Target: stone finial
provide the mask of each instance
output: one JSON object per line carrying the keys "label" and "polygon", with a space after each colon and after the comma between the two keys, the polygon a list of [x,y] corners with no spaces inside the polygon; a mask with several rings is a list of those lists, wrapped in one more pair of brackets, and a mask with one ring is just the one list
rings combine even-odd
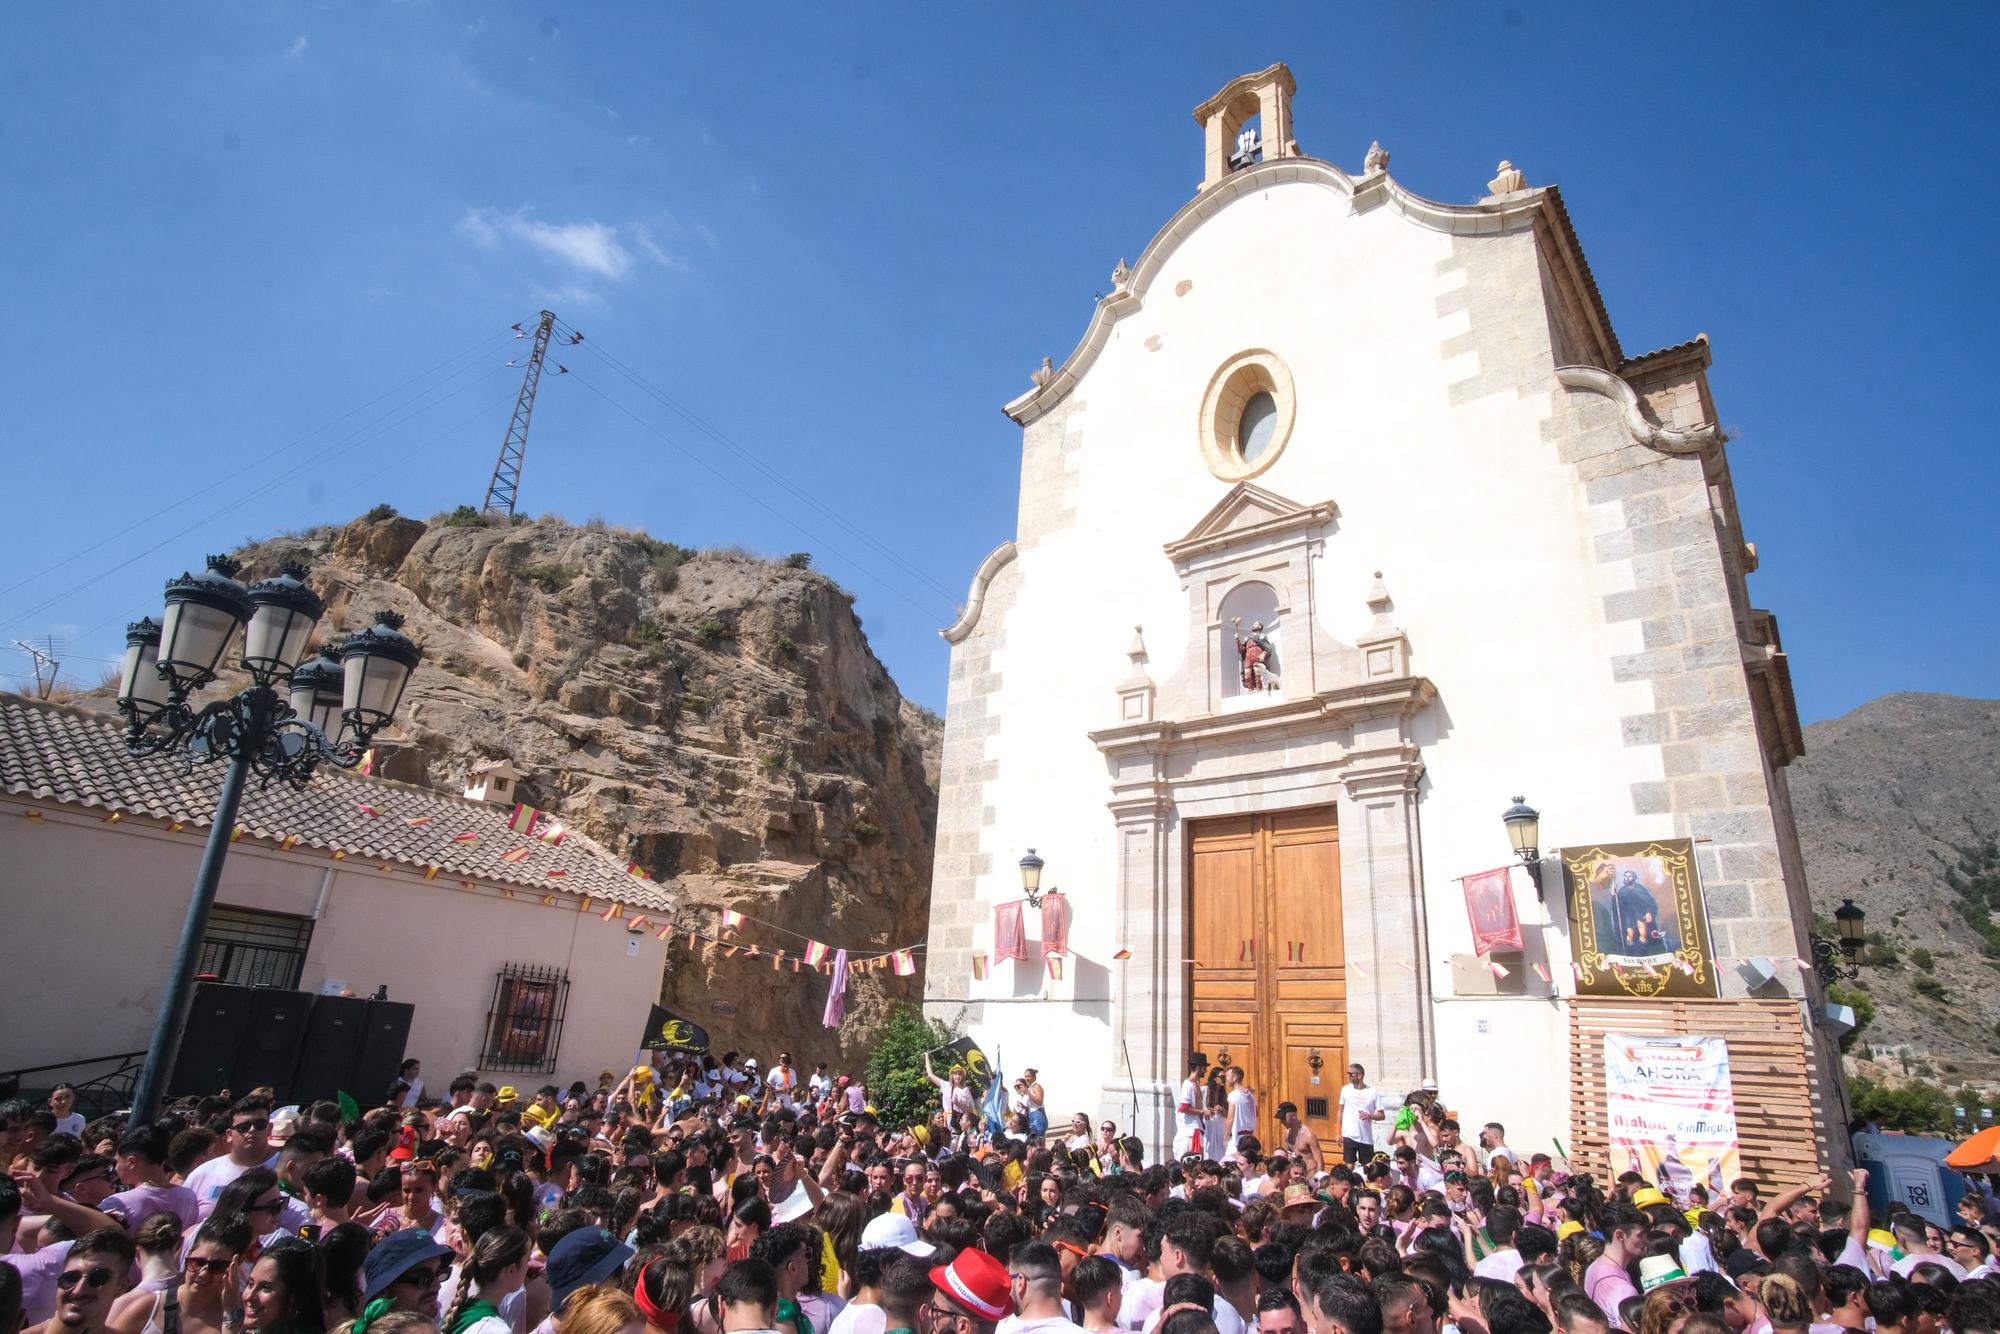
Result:
{"label": "stone finial", "polygon": [[1115,289],[1124,289],[1130,282],[1132,275],[1132,271],[1122,256],[1112,271],[1111,280]]}
{"label": "stone finial", "polygon": [[1365,601],[1374,613],[1374,621],[1355,643],[1363,652],[1365,674],[1371,678],[1396,678],[1407,675],[1409,650],[1407,637],[1390,615],[1392,602],[1379,569]]}
{"label": "stone finial", "polygon": [[1492,195],[1506,195],[1526,189],[1525,176],[1509,160],[1502,160],[1498,165],[1495,178],[1488,182],[1488,192]]}
{"label": "stone finial", "polygon": [[1040,367],[1031,373],[1031,380],[1039,388],[1047,386],[1054,379],[1054,370],[1052,358],[1045,357]]}
{"label": "stone finial", "polygon": [[1385,584],[1381,570],[1375,570],[1374,575],[1374,582],[1366,598],[1366,604],[1375,615],[1375,620],[1370,632],[1379,632],[1385,630],[1392,631],[1396,628],[1388,612],[1393,603]]}
{"label": "stone finial", "polygon": [[1134,637],[1125,653],[1131,661],[1135,672],[1140,671],[1147,656],[1147,651],[1143,641],[1143,627],[1135,624],[1134,631]]}
{"label": "stone finial", "polygon": [[1378,141],[1372,141],[1364,160],[1364,176],[1370,176],[1385,171],[1390,161],[1390,155]]}
{"label": "stone finial", "polygon": [[1119,704],[1119,720],[1120,724],[1152,722],[1154,715],[1156,687],[1145,668],[1147,653],[1143,640],[1142,626],[1135,625],[1133,638],[1126,652],[1131,664],[1130,674],[1116,687]]}

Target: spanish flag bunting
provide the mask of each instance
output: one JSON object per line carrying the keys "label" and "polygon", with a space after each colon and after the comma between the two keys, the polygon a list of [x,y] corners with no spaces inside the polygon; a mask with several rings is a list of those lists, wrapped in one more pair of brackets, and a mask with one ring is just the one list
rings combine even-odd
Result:
{"label": "spanish flag bunting", "polygon": [[232,830],[230,836],[230,842],[233,843],[240,840],[245,832],[245,826],[238,824]]}
{"label": "spanish flag bunting", "polygon": [[635,931],[642,930],[648,925],[649,920],[646,914],[640,913],[631,918],[627,925],[631,929]]}
{"label": "spanish flag bunting", "polygon": [[457,887],[464,892],[473,892],[474,888],[473,882],[469,880],[460,880]]}
{"label": "spanish flag bunting", "polygon": [[1251,939],[1242,942],[1239,954],[1239,962],[1254,962],[1256,957],[1255,940]]}
{"label": "spanish flag bunting", "polygon": [[280,850],[289,850],[298,844],[300,840],[298,835],[293,834],[288,834],[280,841],[279,846]]}
{"label": "spanish flag bunting", "polygon": [[566,870],[558,869],[552,869],[546,872],[547,878],[558,879],[566,878],[570,874]]}
{"label": "spanish flag bunting", "polygon": [[381,813],[377,807],[367,803],[358,803],[356,809],[360,812],[372,818],[379,818]]}
{"label": "spanish flag bunting", "polygon": [[582,898],[579,908],[579,912],[590,912],[593,904],[590,896],[587,895]]}
{"label": "spanish flag bunting", "polygon": [[[182,831],[186,827],[184,822],[179,820],[169,822],[167,830],[170,833],[177,833]],[[29,812],[31,818],[40,818],[40,812]]]}
{"label": "spanish flag bunting", "polygon": [[507,825],[511,832],[532,837],[536,826],[541,817],[541,813],[538,809],[524,803],[517,803],[513,808]]}
{"label": "spanish flag bunting", "polygon": [[1397,960],[1397,966],[1414,975],[1416,972],[1414,965],[1406,961]]}
{"label": "spanish flag bunting", "polygon": [[389,862],[382,862],[379,867],[382,872],[387,873],[393,872],[395,868],[394,864]]}
{"label": "spanish flag bunting", "polygon": [[364,775],[372,775],[372,771],[375,761],[375,750],[371,747],[365,751],[359,766],[359,772]]}
{"label": "spanish flag bunting", "polygon": [[977,953],[972,956],[972,975],[975,980],[985,980],[988,972],[988,955],[984,953]]}
{"label": "spanish flag bunting", "polygon": [[637,862],[628,862],[625,868],[626,874],[641,880],[650,880],[650,876]]}
{"label": "spanish flag bunting", "polygon": [[122,821],[122,813],[113,811],[101,817],[102,821],[106,823],[116,823]]}
{"label": "spanish flag bunting", "polygon": [[331,855],[331,860],[340,861],[346,859],[348,855],[346,851],[342,849],[335,849]]}
{"label": "spanish flag bunting", "polygon": [[1350,962],[1349,966],[1362,977],[1366,977],[1370,976],[1369,970],[1364,964],[1357,960]]}
{"label": "spanish flag bunting", "polygon": [[1303,962],[1304,943],[1300,941],[1286,941],[1286,962]]}
{"label": "spanish flag bunting", "polygon": [[724,957],[732,958],[738,953],[738,947],[733,944],[725,944],[721,946]]}
{"label": "spanish flag bunting", "polygon": [[408,827],[415,828],[426,826],[434,821],[435,816],[405,818],[404,822]]}
{"label": "spanish flag bunting", "polygon": [[436,865],[431,865],[427,867],[424,877],[425,881],[432,881],[436,879],[440,872],[441,868]]}
{"label": "spanish flag bunting", "polygon": [[1127,948],[1121,948],[1115,952],[1112,956],[1113,961],[1128,961],[1132,956],[1131,951]]}
{"label": "spanish flag bunting", "polygon": [[1503,965],[1497,962],[1490,962],[1489,965],[1496,979],[1503,979],[1510,976],[1510,971]]}
{"label": "spanish flag bunting", "polygon": [[744,919],[740,912],[730,909],[725,909],[722,913],[722,925],[725,930],[740,928]]}
{"label": "spanish flag bunting", "polygon": [[[40,820],[44,817],[41,811],[33,809],[24,809],[22,813],[25,818],[32,820]],[[170,826],[170,832],[176,832],[179,827],[177,823]]]}
{"label": "spanish flag bunting", "polygon": [[1048,970],[1051,980],[1062,980],[1062,957],[1057,955],[1049,955],[1047,959]]}
{"label": "spanish flag bunting", "polygon": [[826,945],[818,941],[809,939],[804,954],[805,962],[815,965],[825,962],[830,952]]}
{"label": "spanish flag bunting", "polygon": [[[895,973],[899,976],[909,976],[915,974],[916,968],[912,951],[906,949],[897,951],[893,955]],[[1059,968],[1056,976],[1060,976]]]}
{"label": "spanish flag bunting", "polygon": [[667,940],[674,930],[672,923],[668,923],[661,928],[656,934],[656,939],[663,941]]}
{"label": "spanish flag bunting", "polygon": [[566,836],[566,828],[551,821],[546,827],[534,835],[539,841],[547,843],[553,846],[561,844]]}
{"label": "spanish flag bunting", "polygon": [[546,894],[541,897],[542,906],[553,906],[556,901],[556,896],[552,894]]}
{"label": "spanish flag bunting", "polygon": [[501,861],[511,864],[519,862],[531,854],[532,848],[516,848],[502,854]]}
{"label": "spanish flag bunting", "polygon": [[475,832],[468,831],[454,835],[450,841],[455,844],[467,844],[477,842],[480,836]]}
{"label": "spanish flag bunting", "polygon": [[778,952],[771,956],[773,971],[781,971],[784,963],[784,958],[782,952]]}
{"label": "spanish flag bunting", "polygon": [[760,950],[754,943],[747,947],[746,957],[758,957]]}
{"label": "spanish flag bunting", "polygon": [[512,889],[503,886],[501,889],[502,896],[511,900],[516,897],[515,893]]}
{"label": "spanish flag bunting", "polygon": [[620,915],[622,911],[622,905],[614,901],[607,908],[601,915],[601,920],[608,921]]}
{"label": "spanish flag bunting", "polygon": [[1550,974],[1546,966],[1540,962],[1536,962],[1533,966],[1533,970],[1541,981],[1546,984],[1551,983],[1552,979]]}
{"label": "spanish flag bunting", "polygon": [[687,947],[692,950],[696,947],[698,937],[696,932],[690,930],[687,934]]}

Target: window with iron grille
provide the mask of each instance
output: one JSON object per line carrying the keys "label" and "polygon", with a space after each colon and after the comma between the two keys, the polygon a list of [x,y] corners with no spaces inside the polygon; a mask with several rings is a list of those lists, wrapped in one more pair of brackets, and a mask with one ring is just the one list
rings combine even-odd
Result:
{"label": "window with iron grille", "polygon": [[569,985],[565,970],[538,965],[508,964],[497,975],[480,1066],[486,1070],[552,1074],[555,1068]]}
{"label": "window with iron grille", "polygon": [[312,918],[218,905],[213,908],[203,943],[198,972],[231,984],[296,989],[300,982],[313,928]]}

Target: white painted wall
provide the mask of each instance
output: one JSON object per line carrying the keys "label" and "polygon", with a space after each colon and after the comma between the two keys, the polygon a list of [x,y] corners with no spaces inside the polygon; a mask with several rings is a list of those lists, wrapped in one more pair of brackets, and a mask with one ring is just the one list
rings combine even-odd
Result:
{"label": "white painted wall", "polygon": [[[390,998],[416,1006],[407,1054],[421,1058],[434,1084],[477,1064],[497,972],[508,962],[559,966],[569,972],[571,991],[555,1076],[499,1074],[496,1083],[595,1081],[599,1070],[628,1068],[661,982],[666,943],[574,910],[575,896],[559,897],[571,910],[547,907],[525,892],[510,901],[491,889],[463,892],[455,879],[425,882],[405,869],[389,875],[351,858],[340,862],[245,841],[231,849],[217,901],[223,905],[310,916],[330,872],[324,908],[313,932],[300,987],[316,993],[326,978],[342,979],[363,997],[387,983]],[[41,820],[23,819],[24,802],[0,800],[0,925],[7,943],[0,973],[0,1013],[15,1017],[0,1033],[0,1068],[16,1068],[146,1049],[204,841],[192,831],[173,834],[134,818],[107,825],[94,814],[40,804]]]}
{"label": "white painted wall", "polygon": [[[1175,672],[1191,632],[1187,597],[1160,546],[1183,535],[1229,488],[1205,468],[1195,429],[1203,392],[1217,366],[1245,348],[1267,348],[1287,363],[1297,385],[1297,423],[1282,457],[1255,484],[1305,505],[1331,498],[1340,508],[1316,576],[1318,618],[1335,637],[1350,644],[1372,620],[1364,599],[1379,568],[1411,646],[1411,670],[1434,681],[1440,696],[1419,724],[1427,775],[1420,793],[1423,865],[1436,989],[1450,988],[1444,957],[1470,948],[1458,877],[1511,859],[1499,813],[1521,792],[1544,812],[1544,843],[1671,836],[1671,816],[1634,817],[1629,783],[1661,776],[1658,747],[1623,745],[1619,718],[1652,709],[1651,685],[1614,683],[1611,657],[1641,649],[1637,624],[1608,625],[1601,604],[1617,576],[1594,560],[1593,537],[1604,522],[1540,428],[1562,392],[1489,394],[1454,407],[1447,386],[1480,374],[1479,351],[1447,355],[1442,344],[1473,329],[1465,310],[1439,311],[1470,271],[1451,266],[1455,241],[1384,206],[1356,215],[1344,195],[1316,183],[1288,183],[1233,201],[1181,242],[1058,413],[1071,440],[1059,484],[1023,486],[1023,539],[1055,508],[1074,507],[1073,524],[1029,541],[1000,579],[1021,584],[992,667],[1004,683],[989,705],[1003,724],[985,750],[1000,774],[984,791],[993,815],[979,846],[992,862],[978,884],[983,905],[1020,897],[1015,860],[1033,844],[1075,905],[1072,945],[1082,957],[1063,982],[1049,982],[1037,963],[998,965],[969,995],[993,1001],[974,1032],[1012,1070],[1038,1064],[1053,1116],[1098,1105],[1099,1087],[1125,1070],[1101,998],[1110,954],[1124,944],[1111,919],[1114,847],[1104,761],[1085,733],[1116,723],[1114,687],[1130,670],[1123,650],[1141,623],[1165,718],[1181,710]],[[1566,1014],[1546,998],[1438,1002],[1437,1049],[1447,1100],[1474,1118],[1504,1120],[1520,1146],[1567,1134]],[[1518,302],[1543,303],[1530,236],[1459,239],[1456,250],[1478,273],[1519,274]],[[1551,930],[1541,952],[1566,973],[1568,941]],[[1523,922],[1544,920],[1524,877],[1516,879]],[[990,908],[974,929],[974,951],[990,950]],[[1024,993],[1066,1003],[1019,1004]]]}

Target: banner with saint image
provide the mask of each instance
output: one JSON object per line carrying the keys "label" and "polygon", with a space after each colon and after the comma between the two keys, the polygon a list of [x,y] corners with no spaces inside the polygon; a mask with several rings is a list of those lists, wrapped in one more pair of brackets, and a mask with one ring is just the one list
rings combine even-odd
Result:
{"label": "banner with saint image", "polygon": [[1565,848],[1563,855],[1577,988],[1580,995],[1686,998],[1715,997],[1719,990],[1704,903],[1695,867],[1691,840],[1683,838]]}

